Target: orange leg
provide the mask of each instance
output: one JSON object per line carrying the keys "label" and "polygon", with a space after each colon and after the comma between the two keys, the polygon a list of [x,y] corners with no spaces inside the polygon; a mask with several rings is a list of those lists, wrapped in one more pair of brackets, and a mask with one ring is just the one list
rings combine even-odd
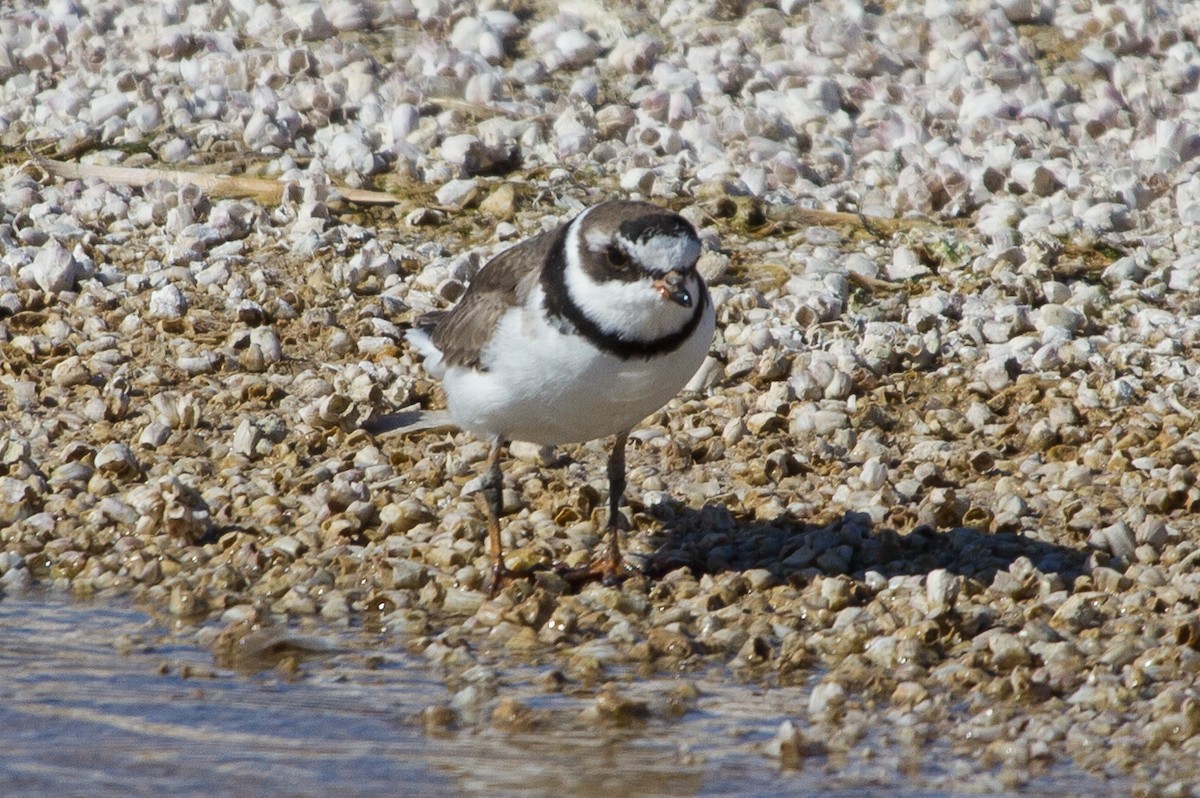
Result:
{"label": "orange leg", "polygon": [[606,583],[617,582],[623,564],[620,547],[619,514],[619,505],[623,498],[626,485],[625,464],[625,448],[629,432],[625,431],[616,435],[607,466],[607,473],[609,481],[609,509],[607,523],[608,546],[607,561],[604,565],[604,578]]}
{"label": "orange leg", "polygon": [[561,565],[556,569],[568,582],[578,585],[601,578],[605,584],[615,584],[628,576],[621,552],[619,522],[620,517],[619,506],[622,500],[626,483],[625,470],[625,447],[630,431],[624,431],[616,435],[608,462],[607,471],[609,482],[609,502],[606,532],[608,539],[605,553],[585,567],[572,569]]}
{"label": "orange leg", "polygon": [[503,450],[506,443],[503,438],[497,437],[493,439],[486,463],[486,470],[482,488],[488,516],[487,527],[492,568],[490,591],[493,596],[497,593],[508,575],[503,559],[503,552],[500,534],[500,517],[503,507],[503,478],[500,461]]}

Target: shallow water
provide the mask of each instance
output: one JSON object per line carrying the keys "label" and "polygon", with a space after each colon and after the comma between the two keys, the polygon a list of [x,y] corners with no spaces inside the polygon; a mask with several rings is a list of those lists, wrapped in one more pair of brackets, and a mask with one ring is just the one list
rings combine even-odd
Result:
{"label": "shallow water", "polygon": [[[561,694],[542,694],[531,684],[534,673],[505,672],[504,687],[527,705],[570,721],[550,733],[511,734],[487,726],[438,738],[426,735],[417,717],[422,708],[448,699],[447,687],[427,663],[404,652],[402,646],[357,632],[321,632],[321,640],[338,650],[304,662],[299,678],[290,679],[276,670],[249,675],[213,666],[213,656],[135,608],[107,603],[80,603],[52,593],[0,599],[0,791],[1,795],[178,796],[542,795],[601,796],[907,795],[950,796],[958,791],[922,786],[938,782],[936,756],[929,756],[913,778],[886,767],[816,765],[784,772],[760,749],[805,696],[799,689],[763,691],[714,679],[703,682],[697,707],[676,721],[653,720],[629,729],[594,729],[579,720],[590,699]],[[1021,794],[1077,795],[1082,782],[1067,769],[1030,782]],[[664,694],[676,681],[661,679],[627,686],[633,692]],[[1089,795],[1118,794],[1117,785],[1093,782]]]}

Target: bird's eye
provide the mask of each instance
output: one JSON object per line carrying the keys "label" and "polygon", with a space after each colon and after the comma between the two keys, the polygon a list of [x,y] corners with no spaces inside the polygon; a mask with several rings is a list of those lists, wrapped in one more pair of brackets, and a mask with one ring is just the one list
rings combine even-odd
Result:
{"label": "bird's eye", "polygon": [[622,267],[628,264],[629,258],[623,249],[615,245],[610,245],[607,250],[607,258],[610,264],[615,266]]}

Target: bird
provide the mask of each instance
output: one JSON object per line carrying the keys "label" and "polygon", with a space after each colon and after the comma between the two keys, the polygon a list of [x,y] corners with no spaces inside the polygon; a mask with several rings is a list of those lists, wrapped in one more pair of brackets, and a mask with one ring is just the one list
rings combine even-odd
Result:
{"label": "bird", "polygon": [[613,437],[606,470],[609,485],[606,553],[570,576],[614,583],[622,578],[623,561],[618,532],[619,506],[625,492],[625,447],[632,428],[679,393],[707,357],[715,330],[715,309],[707,286],[696,267],[703,248],[694,226],[679,214],[648,202],[618,199],[590,206],[569,220],[502,251],[480,268],[455,306],[421,315],[405,334],[430,376],[441,380],[449,415],[454,424],[490,444],[480,490],[486,505],[492,593],[513,576],[505,566],[501,538],[503,451],[513,439],[548,446]]}

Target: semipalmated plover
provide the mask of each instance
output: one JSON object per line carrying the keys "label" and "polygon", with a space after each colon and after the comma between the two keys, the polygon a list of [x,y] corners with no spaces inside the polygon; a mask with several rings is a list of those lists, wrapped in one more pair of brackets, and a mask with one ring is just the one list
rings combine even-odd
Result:
{"label": "semipalmated plover", "polygon": [[704,360],[714,333],[715,313],[707,287],[695,268],[702,249],[693,226],[678,214],[645,202],[615,200],[591,207],[560,226],[534,236],[497,255],[480,270],[454,308],[424,315],[407,334],[431,375],[442,379],[451,418],[457,425],[491,443],[482,489],[487,506],[493,592],[506,576],[498,522],[502,511],[501,453],[509,440],[520,440],[546,445],[580,442],[615,435],[609,460],[608,555],[587,571],[615,580],[622,566],[618,529],[618,509],[625,486],[625,446],[631,428],[678,393]]}

